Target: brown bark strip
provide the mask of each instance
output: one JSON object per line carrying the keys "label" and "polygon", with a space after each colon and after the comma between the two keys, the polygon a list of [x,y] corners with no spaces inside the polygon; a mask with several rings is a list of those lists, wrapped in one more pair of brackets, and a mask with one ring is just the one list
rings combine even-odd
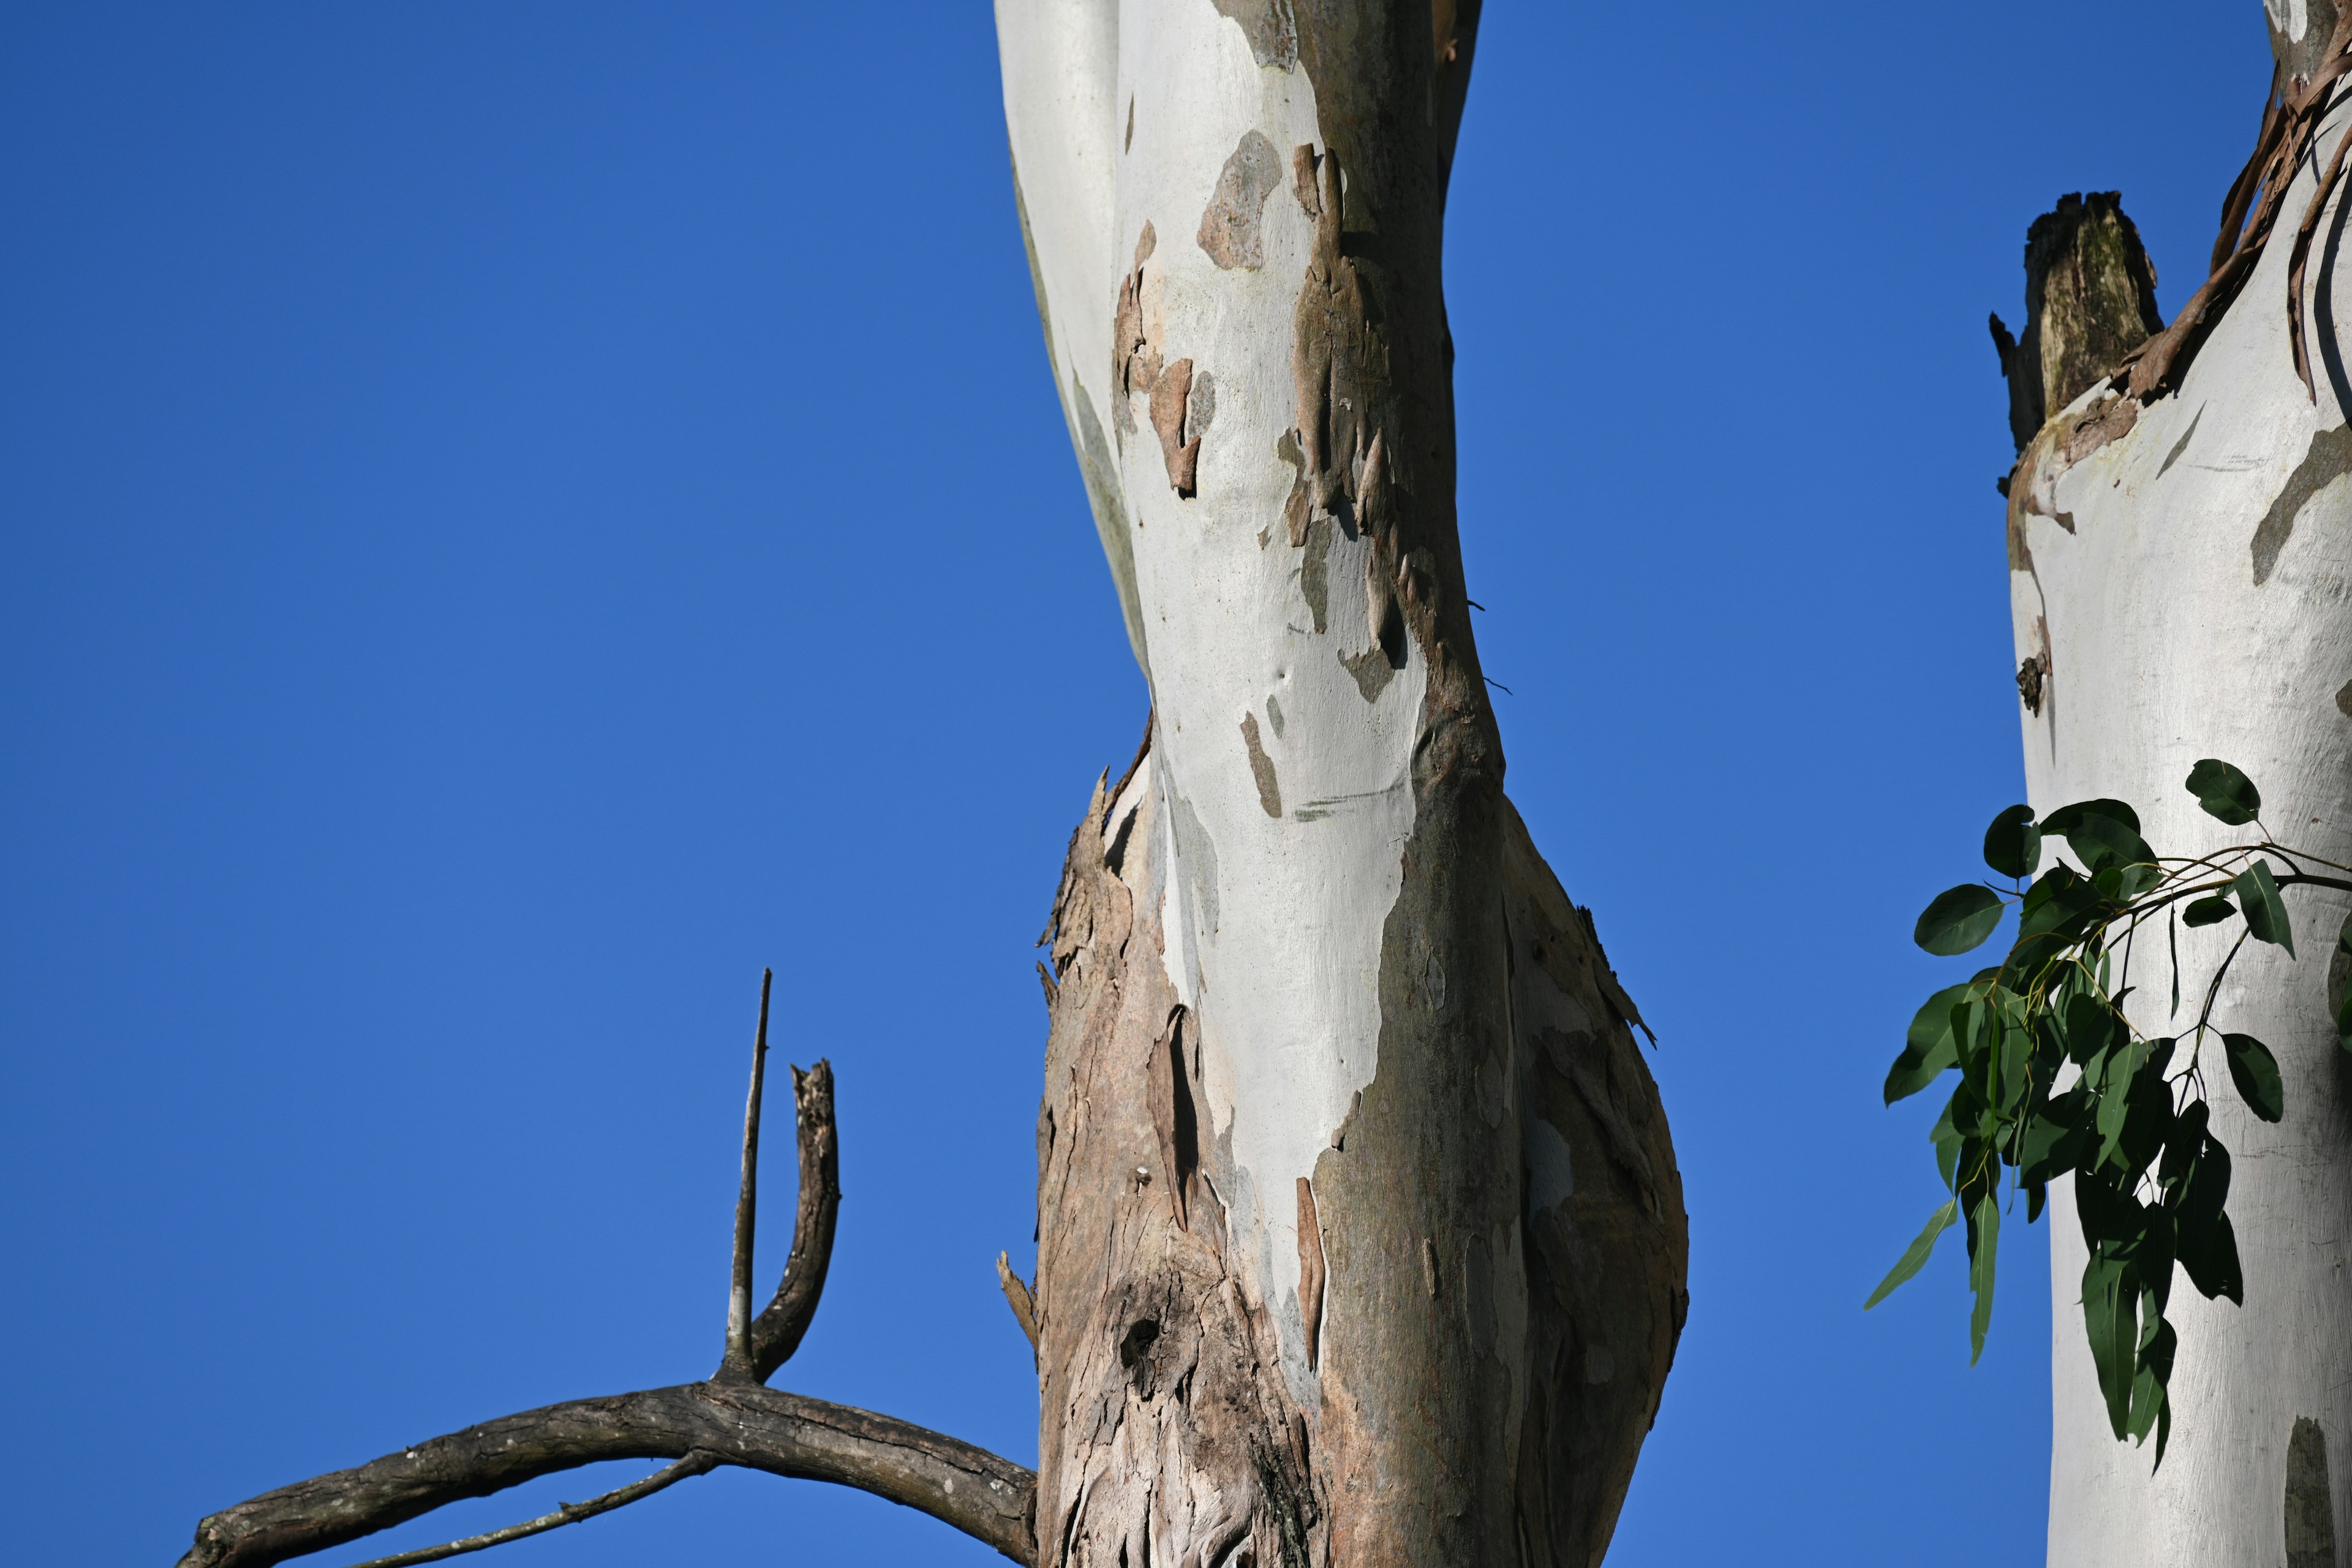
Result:
{"label": "brown bark strip", "polygon": [[1319,1225],[1310,1179],[1303,1176],[1297,1179],[1297,1225],[1300,1270],[1299,1302],[1306,1336],[1306,1355],[1310,1369],[1318,1364],[1326,1270]]}
{"label": "brown bark strip", "polygon": [[1186,423],[1187,404],[1192,387],[1193,367],[1191,359],[1180,359],[1160,371],[1151,385],[1149,405],[1150,421],[1161,443],[1164,464],[1170,483],[1180,497],[1191,498],[1195,492],[1201,439],[1196,434],[1187,438]]}

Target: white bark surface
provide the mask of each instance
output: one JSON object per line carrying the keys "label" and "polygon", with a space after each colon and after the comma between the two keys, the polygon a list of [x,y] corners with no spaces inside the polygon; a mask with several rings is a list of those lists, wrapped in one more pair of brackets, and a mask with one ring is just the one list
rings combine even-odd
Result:
{"label": "white bark surface", "polygon": [[[2307,310],[2320,395],[2315,408],[2292,370],[2284,310],[2289,243],[2315,184],[2306,164],[2258,269],[2191,364],[2180,391],[2142,410],[2128,431],[2067,464],[2065,431],[2113,397],[2098,387],[2045,427],[2011,487],[2012,591],[2017,658],[2047,657],[2049,674],[2042,712],[2022,714],[2029,791],[2038,811],[2100,795],[2132,803],[2160,854],[2202,853],[2239,840],[2182,789],[2192,763],[2209,755],[2235,763],[2258,783],[2275,837],[2352,863],[2352,454],[2332,336],[2352,293],[2336,285],[2339,216],[2332,214],[2313,250],[2312,286],[2332,299]],[[2055,1568],[2278,1563],[2291,1560],[2283,1536],[2288,1442],[2298,1416],[2316,1420],[2326,1438],[2338,1564],[2352,1563],[2352,1082],[2325,1005],[2325,978],[2346,899],[2300,888],[2287,892],[2300,958],[2250,942],[2218,998],[2216,1022],[2269,1043],[2286,1078],[2287,1116],[2277,1127],[2255,1121],[2234,1092],[2216,1047],[2205,1053],[2215,1129],[2235,1161],[2229,1201],[2243,1266],[2245,1306],[2204,1300],[2177,1275],[2168,1311],[2179,1332],[2169,1454],[2152,1476],[2152,1454],[2114,1439],[2084,1339],[2079,1287],[2085,1250],[2068,1184],[2053,1184],[2053,1436],[2048,1562]],[[2169,968],[2160,933],[2134,955],[2128,1011],[2146,1034],[2181,1033],[2237,924],[2181,932],[2182,1019],[2169,1017]],[[2344,129],[2339,103],[2318,146],[2323,163]]]}
{"label": "white bark surface", "polygon": [[[1276,1316],[1283,1364],[1307,1410],[1316,1409],[1298,1309],[1295,1191],[1376,1070],[1381,944],[1414,811],[1408,776],[1425,673],[1416,646],[1370,700],[1341,660],[1368,651],[1367,540],[1335,529],[1322,571],[1328,585],[1320,631],[1303,584],[1308,553],[1290,543],[1283,518],[1298,471],[1276,449],[1298,420],[1290,342],[1315,226],[1293,184],[1294,149],[1322,146],[1307,74],[1256,49],[1242,26],[1206,0],[1108,5],[1003,1],[998,6],[1008,118],[1058,385],[1083,466],[1108,444],[1111,483],[1095,507],[1115,574],[1130,562],[1134,638],[1159,713],[1150,768],[1169,855],[1169,977],[1202,1029],[1206,1133],[1229,1146],[1242,1190],[1224,1194],[1237,1268]],[[1180,495],[1146,396],[1112,386],[1112,331],[1123,280],[1137,274],[1144,338],[1164,365],[1192,365],[1184,435],[1199,438],[1195,494]],[[1234,163],[1255,246],[1204,249],[1203,227]],[[1051,65],[1076,37],[1102,78]]]}

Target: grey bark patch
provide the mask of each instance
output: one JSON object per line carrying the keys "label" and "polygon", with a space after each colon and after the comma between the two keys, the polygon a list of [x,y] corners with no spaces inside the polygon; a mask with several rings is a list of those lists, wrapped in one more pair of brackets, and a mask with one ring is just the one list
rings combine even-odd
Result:
{"label": "grey bark patch", "polygon": [[2267,582],[2292,532],[2297,514],[2318,491],[2352,469],[2352,424],[2314,434],[2305,454],[2258,524],[2251,546],[2253,584],[2259,586]]}
{"label": "grey bark patch", "polygon": [[1328,631],[1328,557],[1334,531],[1332,520],[1327,516],[1313,521],[1307,527],[1301,573],[1301,593],[1310,612],[1314,631],[1319,635]]}
{"label": "grey bark patch", "polygon": [[1281,796],[1275,766],[1262,744],[1259,727],[1255,713],[1245,713],[1239,725],[1245,745],[1250,769],[1254,778],[1262,807],[1270,817],[1279,818],[1282,815]]}
{"label": "grey bark patch", "polygon": [[2335,1568],[2336,1554],[2326,1441],[2323,1430],[2315,1420],[2299,1416],[2293,1425],[2287,1456],[2284,1504],[2284,1531],[2286,1568]]}
{"label": "grey bark patch", "polygon": [[1262,268],[1265,259],[1261,221],[1265,201],[1282,179],[1282,163],[1271,141],[1254,128],[1244,132],[1224,163],[1209,204],[1203,213],[1196,237],[1200,246],[1216,266],[1224,269]]}
{"label": "grey bark patch", "polygon": [[1395,674],[1380,647],[1376,645],[1355,656],[1337,655],[1340,663],[1356,682],[1362,697],[1368,703],[1376,701]]}
{"label": "grey bark patch", "polygon": [[2347,717],[2352,717],[2352,682],[2347,682],[2345,686],[2339,689],[2336,695],[2336,703],[2339,710]]}
{"label": "grey bark patch", "polygon": [[1289,71],[1297,66],[1298,56],[1298,35],[1290,0],[1212,0],[1218,13],[1236,23],[1249,45],[1257,65]]}
{"label": "grey bark patch", "polygon": [[1266,705],[1269,721],[1275,735],[1278,740],[1284,733],[1285,722],[1276,696],[1269,694]]}

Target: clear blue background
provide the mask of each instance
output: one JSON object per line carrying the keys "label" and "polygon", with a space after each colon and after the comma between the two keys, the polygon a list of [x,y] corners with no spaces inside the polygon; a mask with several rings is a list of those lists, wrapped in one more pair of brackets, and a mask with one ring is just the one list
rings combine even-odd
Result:
{"label": "clear blue background", "polygon": [[[8,5],[0,26],[0,1467],[14,1562],[167,1564],[207,1510],[495,1413],[705,1373],[719,1348],[740,1089],[760,965],[777,966],[782,1054],[837,1065],[847,1200],[824,1310],[781,1385],[892,1412],[1034,1461],[1034,1384],[991,1267],[1000,1247],[1028,1266],[1043,1016],[1030,951],[1092,777],[1127,761],[1145,710],[1054,403],[1014,219],[987,7],[983,5]],[[1468,566],[1520,807],[1652,1021],[1692,1217],[1690,1326],[1620,1528],[1612,1564],[2029,1562],[2042,1552],[2049,1355],[2043,1233],[2011,1230],[1991,1346],[1972,1373],[1954,1258],[1865,1318],[1858,1304],[1937,1198],[1920,1102],[1884,1111],[1876,1086],[1915,1004],[1948,973],[1906,941],[1924,898],[1969,872],[1982,821],[2021,792],[1997,477],[2011,456],[1985,311],[2017,317],[2024,226],[2064,190],[2122,187],[2178,306],[2196,281],[2269,70],[2254,3],[1603,6],[1493,0],[1463,136],[1448,244]],[[914,1513],[825,1487],[726,1472],[505,1554],[512,1563],[987,1562],[993,1556]],[[618,1466],[468,1506],[319,1561],[341,1562],[517,1518],[642,1468]],[[785,1175],[771,1184],[763,1276],[781,1262],[791,1208]]]}

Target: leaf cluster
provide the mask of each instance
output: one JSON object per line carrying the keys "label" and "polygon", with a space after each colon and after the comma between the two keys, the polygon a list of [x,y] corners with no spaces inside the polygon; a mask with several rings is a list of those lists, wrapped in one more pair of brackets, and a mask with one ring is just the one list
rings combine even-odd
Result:
{"label": "leaf cluster", "polygon": [[[1864,1305],[1873,1306],[1924,1268],[1943,1231],[1965,1220],[1972,1295],[1971,1361],[1980,1354],[1990,1319],[2000,1217],[2021,1192],[2030,1223],[2039,1218],[2052,1181],[2070,1179],[2089,1255],[2081,1287],[2085,1331],[2116,1436],[2139,1442],[2154,1433],[2158,1465],[2169,1434],[2168,1378],[2179,1342],[2164,1313],[2177,1271],[2204,1296],[2242,1303],[2242,1272],[2229,1215],[2230,1152],[2212,1133],[2202,1050],[2213,1042],[2241,1098],[2256,1117],[2275,1123],[2285,1110],[2282,1076],[2271,1050],[2253,1036],[2214,1029],[2210,1017],[2222,978],[2248,939],[2294,950],[2281,888],[2306,884],[2352,889],[2352,882],[2308,868],[2347,869],[2260,838],[2210,856],[2165,858],[2149,847],[2130,805],[2105,798],[2067,805],[2042,818],[2022,804],[1996,816],[1983,839],[1985,864],[2014,886],[1969,883],[1939,893],[1917,920],[1914,941],[1927,952],[1952,957],[1982,946],[2014,906],[2017,931],[2003,962],[1933,994],[1919,1009],[1884,1084],[1888,1105],[1924,1089],[1951,1070],[1959,1078],[1930,1134],[1947,1198]],[[2157,1037],[2140,1033],[2125,1011],[2134,943],[2159,914],[2171,957],[2170,1018],[2181,1008],[2177,929],[2242,921],[2244,927],[2212,976],[2189,1030]],[[2210,758],[2196,764],[2185,785],[2207,813],[2231,826],[2260,826],[2261,795],[2239,768]],[[2346,1049],[2352,1048],[2352,921],[2340,934],[2329,1003]],[[2075,863],[2042,868],[2048,838],[2062,839]]]}

